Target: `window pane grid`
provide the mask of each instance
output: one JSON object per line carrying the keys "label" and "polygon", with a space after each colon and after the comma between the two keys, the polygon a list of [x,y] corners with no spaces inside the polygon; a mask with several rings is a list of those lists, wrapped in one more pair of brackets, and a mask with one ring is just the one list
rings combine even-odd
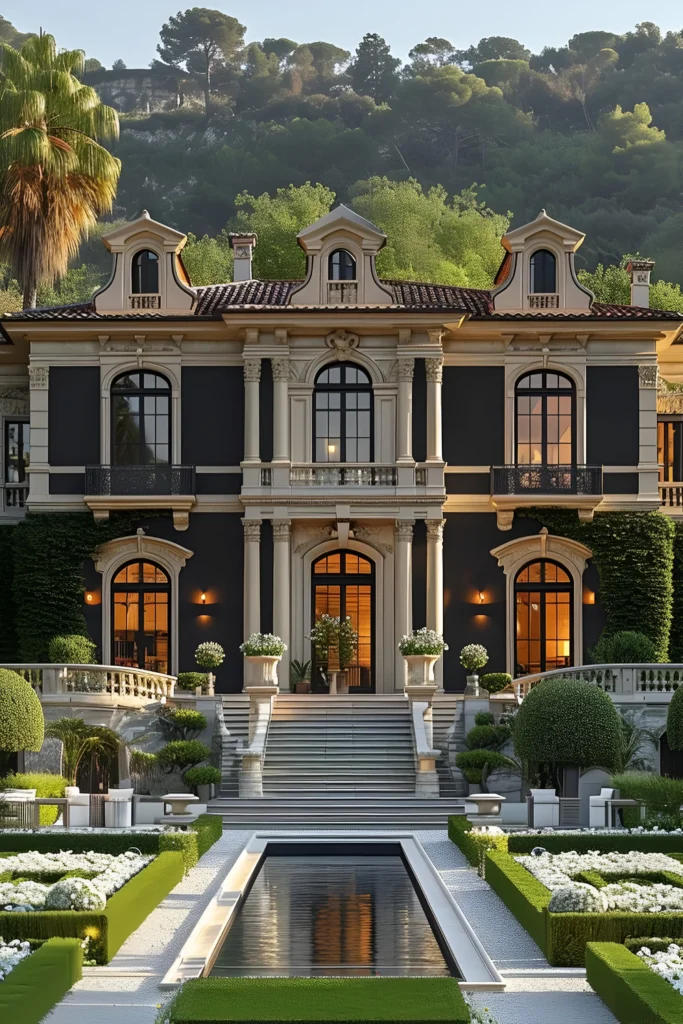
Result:
{"label": "window pane grid", "polygon": [[572,662],[572,607],[573,585],[568,572],[556,563],[544,560],[529,565],[520,570],[515,581],[516,632],[515,637],[515,672],[519,676],[568,667]]}
{"label": "window pane grid", "polygon": [[574,398],[572,381],[559,374],[543,371],[525,375],[516,384],[516,465],[561,466],[574,464]]}
{"label": "window pane grid", "polygon": [[112,462],[116,465],[142,465],[169,464],[171,460],[170,443],[171,430],[170,419],[170,387],[167,381],[157,373],[135,372],[121,376],[112,386]]}
{"label": "window pane grid", "polygon": [[314,457],[316,462],[341,463],[366,463],[372,461],[372,384],[367,374],[361,367],[336,365],[325,368],[317,377],[314,399]]}

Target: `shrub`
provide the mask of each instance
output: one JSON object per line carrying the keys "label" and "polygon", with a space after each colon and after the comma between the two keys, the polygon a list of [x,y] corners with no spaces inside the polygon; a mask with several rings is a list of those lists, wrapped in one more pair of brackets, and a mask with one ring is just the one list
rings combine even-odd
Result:
{"label": "shrub", "polygon": [[465,743],[469,750],[475,750],[485,748],[493,748],[498,747],[505,743],[511,736],[511,730],[506,725],[490,725],[477,725],[469,731],[465,739]]}
{"label": "shrub", "polygon": [[191,831],[196,833],[197,839],[198,853],[199,857],[203,856],[208,850],[215,843],[222,837],[223,831],[223,825],[221,817],[217,815],[204,814],[199,816],[188,826]]}
{"label": "shrub", "polygon": [[[0,792],[9,789],[35,789],[37,798],[47,798],[51,797],[60,798],[64,797],[65,787],[70,784],[66,778],[48,773],[35,773],[12,774],[0,779]],[[54,824],[59,814],[58,807],[45,806],[40,808],[40,824],[45,826]]]}
{"label": "shrub", "polygon": [[470,863],[477,868],[480,875],[484,878],[485,868],[485,858],[488,850],[499,850],[507,853],[508,843],[508,836],[504,833],[483,832],[474,830],[472,825],[465,816],[451,816],[448,820],[448,834],[450,839],[461,851]]}
{"label": "shrub", "polygon": [[130,753],[129,763],[131,772],[136,775],[143,777],[148,777],[153,775],[158,766],[158,757],[156,754],[133,749]]}
{"label": "shrub", "polygon": [[545,833],[541,836],[536,833],[510,833],[508,840],[508,850],[513,855],[530,853],[532,849],[540,844],[551,854],[573,850],[579,853],[598,852],[659,852],[671,855],[683,854],[683,834],[668,834],[663,832],[651,834],[622,832],[618,833],[605,834],[598,832]]}
{"label": "shrub", "polygon": [[239,647],[240,652],[246,657],[261,657],[265,656],[276,657],[281,657],[287,649],[287,646],[281,638],[273,634],[252,633],[248,639]]}
{"label": "shrub", "polygon": [[207,692],[208,688],[208,674],[200,672],[184,672],[177,675],[177,685],[178,689],[194,692],[198,686],[202,687],[203,692]]}
{"label": "shrub", "polygon": [[544,952],[546,948],[546,909],[551,894],[548,889],[511,856],[500,850],[493,850],[486,854],[486,878],[488,883]]}
{"label": "shrub", "polygon": [[476,644],[471,644],[464,646],[460,653],[460,663],[470,672],[475,672],[486,665],[488,661],[488,652],[482,645]]}
{"label": "shrub", "polygon": [[225,655],[224,650],[220,644],[213,642],[205,642],[197,646],[195,653],[195,662],[202,668],[210,669],[217,668],[224,661]]}
{"label": "shrub", "polygon": [[679,687],[674,693],[668,708],[666,728],[667,741],[671,750],[683,750],[683,687]]}
{"label": "shrub", "polygon": [[611,784],[618,789],[623,797],[640,801],[644,804],[648,812],[656,814],[660,813],[671,816],[680,821],[680,808],[683,803],[683,779],[674,779],[662,776],[656,773],[635,771],[616,775],[611,779]]}
{"label": "shrub", "polygon": [[496,693],[501,691],[507,687],[512,683],[512,675],[502,672],[488,673],[481,677],[479,685],[490,693]]}
{"label": "shrub", "polygon": [[483,769],[488,769],[487,774],[497,769],[513,768],[513,764],[509,758],[497,751],[486,749],[477,749],[473,750],[462,751],[455,755],[456,766],[463,772],[467,781],[481,786]]}
{"label": "shrub", "polygon": [[53,884],[47,893],[45,901],[45,910],[87,910],[98,911],[104,909],[106,903],[106,899],[93,883],[86,879],[78,877],[70,877]]}
{"label": "shrub", "polygon": [[609,635],[602,634],[595,647],[588,653],[594,664],[629,664],[654,663],[658,661],[655,644],[650,638],[643,634],[635,631],[626,630]]}
{"label": "shrub", "polygon": [[441,655],[444,651],[449,649],[442,635],[426,627],[417,630],[413,630],[411,634],[403,635],[399,641],[398,648],[402,655]]}
{"label": "shrub", "polygon": [[176,740],[167,743],[157,755],[159,764],[169,773],[175,771],[182,771],[209,758],[211,754],[210,748],[205,744],[197,740]]}
{"label": "shrub", "polygon": [[80,941],[74,938],[53,938],[42,944],[28,957],[18,964],[0,985],[0,1020],[20,1022],[24,1024],[39,1024],[55,1005],[82,976],[82,954]]}
{"label": "shrub", "polygon": [[663,938],[648,936],[639,937],[627,937],[624,944],[629,951],[636,953],[644,946],[650,949],[651,953],[662,952],[667,952],[668,948],[672,943],[676,942],[680,943],[680,939],[676,940],[666,937]]}
{"label": "shrub", "polygon": [[638,957],[618,943],[590,942],[586,948],[585,962],[588,982],[621,1024],[633,1024],[637,1022],[647,1022],[653,1024],[678,1024],[682,1015],[683,998],[668,981],[659,976]]}
{"label": "shrub", "polygon": [[489,712],[485,712],[481,711],[476,713],[474,718],[475,726],[493,725],[495,720],[493,715]]}
{"label": "shrub", "polygon": [[26,750],[38,752],[41,748],[43,743],[45,727],[41,704],[31,685],[18,674],[10,670],[0,669],[0,751],[15,752]]}
{"label": "shrub", "polygon": [[608,695],[596,686],[575,680],[559,678],[546,680],[535,686],[522,702],[515,719],[514,738],[515,753],[523,761],[555,766],[563,764],[577,765],[584,768],[599,766],[612,769],[618,764],[621,727],[620,716]]}
{"label": "shrub", "polygon": [[197,737],[207,726],[207,719],[203,714],[195,710],[177,707],[165,709],[159,714],[159,722],[162,727],[169,735],[187,740]]}
{"label": "shrub", "polygon": [[597,888],[582,882],[572,882],[553,891],[548,906],[549,912],[558,913],[580,912],[585,913],[590,912],[601,913],[607,911],[607,901]]}
{"label": "shrub", "polygon": [[52,637],[48,645],[48,661],[57,664],[96,664],[96,654],[97,646],[89,637],[76,634]]}
{"label": "shrub", "polygon": [[221,772],[216,768],[212,766],[197,766],[189,769],[185,772],[184,781],[193,788],[202,785],[216,785],[220,784],[222,777]]}

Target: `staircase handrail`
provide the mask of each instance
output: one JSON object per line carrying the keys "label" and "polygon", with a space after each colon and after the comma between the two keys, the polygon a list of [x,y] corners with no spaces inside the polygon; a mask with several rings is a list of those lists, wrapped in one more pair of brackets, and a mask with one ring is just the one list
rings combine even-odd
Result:
{"label": "staircase handrail", "polygon": [[177,680],[175,676],[132,667],[94,664],[36,663],[1,663],[0,668],[14,671],[31,684],[39,694],[82,693],[98,695],[138,697],[153,701],[174,696],[175,685]]}
{"label": "staircase handrail", "polygon": [[627,696],[655,692],[673,692],[683,685],[683,663],[610,663],[608,664],[594,664],[557,669],[516,678],[505,690],[500,691],[495,696],[504,698],[512,693],[520,701],[539,683],[547,679],[558,678],[574,679],[595,685],[610,694]]}
{"label": "staircase handrail", "polygon": [[432,706],[427,700],[423,701],[413,698],[410,702],[413,736],[416,759],[419,767],[420,759],[435,759],[439,757],[441,752],[433,748],[433,738],[429,735],[430,731],[425,720],[425,716]]}

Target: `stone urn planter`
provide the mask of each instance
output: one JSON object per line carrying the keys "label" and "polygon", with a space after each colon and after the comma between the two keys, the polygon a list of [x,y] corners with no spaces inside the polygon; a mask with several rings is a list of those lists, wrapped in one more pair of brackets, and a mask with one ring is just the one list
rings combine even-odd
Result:
{"label": "stone urn planter", "polygon": [[281,656],[264,656],[245,656],[244,661],[249,666],[247,688],[251,686],[278,686],[277,666],[281,660]]}
{"label": "stone urn planter", "polygon": [[206,804],[212,799],[214,788],[212,784],[207,784],[205,785],[201,784],[196,787],[199,803]]}
{"label": "stone urn planter", "polygon": [[441,655],[439,654],[424,654],[422,655],[413,654],[409,655],[402,655],[407,666],[407,686],[429,686],[433,687],[436,685],[434,671],[435,666]]}

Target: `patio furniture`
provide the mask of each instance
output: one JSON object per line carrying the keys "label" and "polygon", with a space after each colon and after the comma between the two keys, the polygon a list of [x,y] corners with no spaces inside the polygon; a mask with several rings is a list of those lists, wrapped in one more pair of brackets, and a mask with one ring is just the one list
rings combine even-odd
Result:
{"label": "patio furniture", "polygon": [[559,827],[560,807],[559,799],[554,789],[550,788],[543,789],[530,789],[530,824],[536,828],[551,827],[555,828]]}
{"label": "patio furniture", "polygon": [[105,828],[130,828],[132,824],[132,809],[133,789],[113,789],[109,788],[104,807]]}
{"label": "patio furniture", "polygon": [[[22,796],[16,796],[17,790],[0,792],[0,828],[33,828],[33,798],[28,799]],[[19,791],[25,794],[36,791]]]}
{"label": "patio furniture", "polygon": [[199,802],[199,798],[196,795],[188,793],[183,793],[179,794],[167,794],[162,797],[164,804],[170,805],[170,814],[174,816],[180,817],[184,816],[189,818],[193,817],[192,813],[188,808],[190,804]]}
{"label": "patio furniture", "polygon": [[132,811],[133,813],[133,825],[153,825],[163,816],[165,808],[162,797],[157,796],[134,794]]}
{"label": "patio furniture", "polygon": [[644,813],[644,807],[639,801],[631,799],[614,798],[606,800],[605,809],[604,827],[611,828],[617,827],[615,815],[615,810],[626,808],[639,808],[641,819]]}
{"label": "patio furniture", "polygon": [[602,787],[598,795],[589,797],[589,827],[594,828],[600,828],[607,827],[608,822],[607,807],[607,801],[615,798],[615,790],[612,788],[606,788]]}
{"label": "patio furniture", "polygon": [[70,825],[69,808],[69,801],[65,798],[37,798],[31,802],[33,810],[33,828],[40,828],[40,806],[56,806],[59,810],[61,807],[62,821],[62,826],[67,829]]}
{"label": "patio furniture", "polygon": [[68,803],[68,814],[71,827],[90,827],[90,794],[86,793],[81,793],[79,787],[74,786],[65,788],[65,797]]}

